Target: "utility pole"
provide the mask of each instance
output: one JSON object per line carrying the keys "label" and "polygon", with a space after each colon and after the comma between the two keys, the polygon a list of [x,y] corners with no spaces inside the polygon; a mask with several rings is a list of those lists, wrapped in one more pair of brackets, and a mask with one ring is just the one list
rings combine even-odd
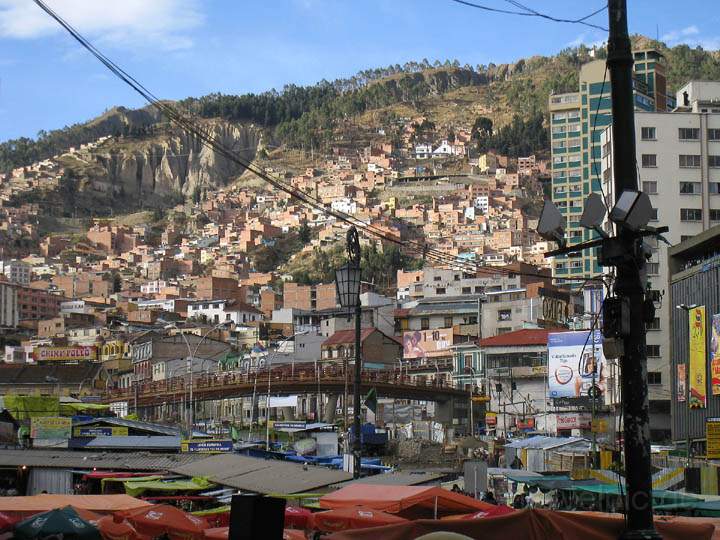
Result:
{"label": "utility pole", "polygon": [[[636,256],[641,235],[620,224],[618,234],[619,243],[627,257],[617,265],[616,295],[629,306],[629,332],[624,338],[624,353],[621,358],[622,390],[624,405],[624,441],[627,494],[627,528],[621,537],[626,539],[645,538],[661,538],[653,528],[651,465],[649,435],[649,410],[647,381],[645,287],[641,280],[641,269],[644,265],[644,258]],[[626,0],[608,0],[609,24],[608,53],[607,61],[612,91],[612,118],[613,170],[616,201],[627,190],[637,190],[633,84],[633,59],[628,29]]]}

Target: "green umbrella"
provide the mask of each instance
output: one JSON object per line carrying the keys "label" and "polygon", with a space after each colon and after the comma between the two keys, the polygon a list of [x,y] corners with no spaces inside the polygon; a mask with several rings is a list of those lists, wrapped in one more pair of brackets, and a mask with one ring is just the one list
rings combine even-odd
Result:
{"label": "green umbrella", "polygon": [[69,506],[61,509],[57,509],[35,515],[15,525],[14,537],[20,540],[39,539],[54,535],[62,535],[63,540],[103,540],[97,528],[88,522],[82,519],[72,507]]}

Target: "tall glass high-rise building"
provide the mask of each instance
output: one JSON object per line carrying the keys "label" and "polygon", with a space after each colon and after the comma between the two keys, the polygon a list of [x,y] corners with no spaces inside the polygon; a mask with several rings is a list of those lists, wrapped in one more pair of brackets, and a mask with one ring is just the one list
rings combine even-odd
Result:
{"label": "tall glass high-rise building", "polygon": [[[580,70],[578,92],[550,95],[549,102],[551,136],[552,200],[566,218],[567,226],[566,235],[569,244],[595,239],[596,233],[580,227],[579,222],[585,198],[593,191],[602,194],[601,161],[603,150],[600,141],[603,130],[612,123],[610,79],[605,60],[596,60],[583,65]],[[664,57],[657,50],[641,50],[634,53],[634,89],[635,105],[638,110],[653,111],[663,111],[674,108],[673,98],[667,96]],[[580,280],[602,273],[602,269],[597,263],[595,249],[556,258],[553,264],[553,276],[557,278],[576,279]]]}

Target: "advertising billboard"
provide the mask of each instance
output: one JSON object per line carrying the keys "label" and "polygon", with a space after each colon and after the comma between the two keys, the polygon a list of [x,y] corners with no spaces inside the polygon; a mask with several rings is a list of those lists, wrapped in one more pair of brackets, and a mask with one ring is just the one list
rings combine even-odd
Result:
{"label": "advertising billboard", "polygon": [[450,353],[450,348],[453,344],[453,328],[446,328],[444,329],[428,330],[410,331],[406,331],[403,336],[403,342],[404,350],[403,355],[404,359],[411,359],[444,356]]}
{"label": "advertising billboard", "polygon": [[109,436],[128,436],[128,427],[114,426],[82,427],[74,427],[73,434],[74,437],[86,437]]}
{"label": "advertising billboard", "polygon": [[711,329],[710,362],[711,370],[711,381],[712,395],[720,395],[720,314],[716,314],[712,316]]}
{"label": "advertising billboard", "polygon": [[33,351],[33,356],[35,360],[39,362],[46,361],[92,361],[96,360],[96,346],[71,346],[69,347],[36,347]]}
{"label": "advertising billboard", "polygon": [[607,373],[607,363],[603,353],[601,331],[595,330],[592,337],[589,331],[583,331],[552,333],[548,334],[548,364],[549,398],[579,398],[588,396],[592,393],[593,380],[598,393],[598,397],[603,395],[606,389]]}
{"label": "advertising billboard", "polygon": [[706,366],[706,338],[705,315],[705,306],[699,306],[689,310],[689,359],[690,381],[690,400],[689,407],[694,409],[705,408],[707,399]]}
{"label": "advertising billboard", "polygon": [[677,402],[685,402],[686,398],[686,363],[679,363],[677,366]]}
{"label": "advertising billboard", "polygon": [[181,452],[198,453],[218,453],[233,452],[233,440],[202,440],[198,441],[188,440],[183,440],[181,443]]}
{"label": "advertising billboard", "polygon": [[706,459],[720,459],[720,418],[714,417],[706,418]]}
{"label": "advertising billboard", "polygon": [[590,429],[592,418],[590,413],[582,413],[574,412],[572,413],[558,413],[556,416],[556,424],[557,430],[582,429]]}
{"label": "advertising billboard", "polygon": [[72,425],[72,419],[64,417],[35,417],[31,419],[30,437],[33,439],[67,439],[71,437]]}

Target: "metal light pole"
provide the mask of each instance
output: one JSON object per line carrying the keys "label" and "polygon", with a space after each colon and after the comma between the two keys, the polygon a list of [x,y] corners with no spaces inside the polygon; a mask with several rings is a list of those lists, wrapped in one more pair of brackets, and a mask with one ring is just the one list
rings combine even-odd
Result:
{"label": "metal light pole", "polygon": [[[272,362],[271,361],[272,357],[268,354],[267,368],[268,372],[267,401],[266,399],[266,450],[270,451],[269,440],[269,430],[270,408],[271,379]],[[307,330],[302,332],[294,333],[280,342],[276,347],[275,352],[276,357],[278,349],[284,344],[293,339],[298,335],[302,335],[307,333]]]}
{"label": "metal light pole", "polygon": [[176,324],[172,323],[165,326],[166,329],[175,328],[179,333],[186,345],[189,353],[187,364],[187,371],[189,379],[189,411],[187,415],[187,429],[189,437],[192,438],[194,419],[193,388],[193,369],[192,362],[200,347],[207,337],[216,330],[232,323],[232,321],[224,321],[214,326],[203,335],[193,350],[190,345],[184,333],[178,328]]}
{"label": "metal light pole", "polygon": [[[691,465],[691,448],[690,425],[690,380],[689,357],[689,353],[685,365],[685,401],[686,441],[686,464],[689,468]],[[690,311],[697,307],[697,304],[685,305],[687,304],[681,304],[676,306],[676,309],[684,311],[686,314],[686,321],[689,316]]]}
{"label": "metal light pole", "polygon": [[360,389],[362,364],[360,335],[361,331],[361,314],[360,291],[361,274],[360,261],[360,248],[358,234],[354,226],[348,230],[346,241],[347,240],[348,263],[336,270],[336,291],[341,306],[345,308],[354,308],[355,314],[355,375],[353,387],[354,391],[353,414],[354,418],[353,429],[355,435],[353,443],[353,478],[360,478],[361,460],[360,419],[361,410]]}
{"label": "metal light pole", "polygon": [[465,370],[471,372],[472,378],[469,391],[469,413],[470,431],[470,435],[474,438],[474,423],[473,400],[473,396],[474,382],[476,378],[475,369],[471,366],[465,366]]}

